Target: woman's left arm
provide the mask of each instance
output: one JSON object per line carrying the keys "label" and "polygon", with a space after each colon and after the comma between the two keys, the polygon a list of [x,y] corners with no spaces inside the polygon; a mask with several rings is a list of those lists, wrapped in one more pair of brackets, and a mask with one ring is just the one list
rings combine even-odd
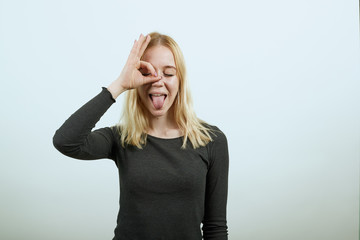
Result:
{"label": "woman's left arm", "polygon": [[205,211],[203,222],[203,228],[202,226],[204,240],[228,240],[228,231],[226,213],[228,189],[228,179],[229,163],[228,146],[226,136],[221,131],[217,129],[215,134],[217,135],[212,142],[209,143],[210,165],[208,169],[206,184]]}

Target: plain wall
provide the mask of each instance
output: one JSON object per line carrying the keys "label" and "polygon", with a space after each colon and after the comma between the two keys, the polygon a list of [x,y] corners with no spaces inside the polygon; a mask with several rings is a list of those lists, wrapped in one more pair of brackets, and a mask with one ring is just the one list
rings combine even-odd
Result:
{"label": "plain wall", "polygon": [[[359,177],[360,117],[359,2],[354,0],[196,1],[92,1],[1,0],[0,5],[0,32],[1,126],[0,197],[0,239],[13,240],[32,239],[36,240],[111,239],[115,228],[119,194],[119,185],[116,165],[111,160],[81,161],[62,156],[52,145],[52,137],[57,128],[77,109],[111,83],[120,73],[130,51],[133,42],[139,35],[155,31],[171,35],[178,43],[184,52],[196,111],[199,117],[219,127],[228,136],[230,161],[228,212],[229,240],[357,240],[359,235]],[[119,97],[116,102],[97,124],[96,128],[113,125],[119,121],[123,98]]]}

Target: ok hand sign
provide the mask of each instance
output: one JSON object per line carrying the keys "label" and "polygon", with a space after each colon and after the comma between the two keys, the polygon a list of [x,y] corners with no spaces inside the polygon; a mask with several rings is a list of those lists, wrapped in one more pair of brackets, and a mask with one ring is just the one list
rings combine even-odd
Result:
{"label": "ok hand sign", "polygon": [[[108,89],[112,94],[114,98],[115,98],[123,92],[129,89],[137,88],[142,85],[160,80],[162,77],[158,76],[153,66],[149,62],[141,61],[140,59],[144,52],[147,46],[151,39],[149,35],[145,37],[141,33],[139,40],[135,40],[134,44],[126,63],[120,75],[108,88]],[[141,69],[145,69],[152,75],[145,76],[138,70]]]}

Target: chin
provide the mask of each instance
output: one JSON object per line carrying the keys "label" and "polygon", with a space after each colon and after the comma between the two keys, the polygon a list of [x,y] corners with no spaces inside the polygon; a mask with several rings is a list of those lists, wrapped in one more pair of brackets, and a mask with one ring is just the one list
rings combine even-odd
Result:
{"label": "chin", "polygon": [[167,110],[163,108],[158,110],[154,109],[152,105],[152,108],[150,109],[148,109],[150,113],[151,116],[156,117],[160,117],[166,115],[167,111]]}

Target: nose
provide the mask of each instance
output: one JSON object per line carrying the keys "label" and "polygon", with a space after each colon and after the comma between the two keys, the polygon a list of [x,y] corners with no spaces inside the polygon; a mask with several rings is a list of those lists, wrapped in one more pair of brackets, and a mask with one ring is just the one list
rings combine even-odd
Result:
{"label": "nose", "polygon": [[159,72],[157,72],[158,76],[160,76],[160,79],[157,81],[152,83],[152,86],[159,87],[165,86],[164,85],[164,79],[163,75]]}
{"label": "nose", "polygon": [[152,86],[160,87],[164,86],[164,80],[162,75],[161,78],[159,80],[152,83]]}

